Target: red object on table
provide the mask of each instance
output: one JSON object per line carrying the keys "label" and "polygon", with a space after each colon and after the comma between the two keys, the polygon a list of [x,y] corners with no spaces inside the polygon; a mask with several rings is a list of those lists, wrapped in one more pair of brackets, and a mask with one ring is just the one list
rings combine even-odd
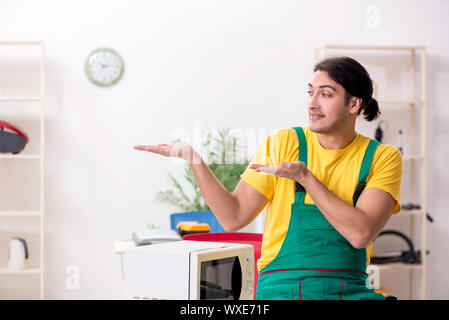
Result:
{"label": "red object on table", "polygon": [[219,232],[215,233],[206,233],[185,235],[182,240],[203,241],[231,243],[251,244],[254,248],[254,265],[255,269],[254,276],[254,300],[256,296],[257,281],[258,279],[257,261],[260,257],[261,253],[262,237],[262,233],[253,233],[231,232]]}

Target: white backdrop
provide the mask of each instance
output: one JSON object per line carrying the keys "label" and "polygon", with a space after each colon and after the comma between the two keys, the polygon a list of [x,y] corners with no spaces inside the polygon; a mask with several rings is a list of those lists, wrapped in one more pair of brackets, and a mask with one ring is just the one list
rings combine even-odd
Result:
{"label": "white backdrop", "polygon": [[[178,211],[152,200],[156,192],[170,188],[167,172],[182,172],[182,166],[161,157],[132,150],[134,144],[170,143],[174,131],[186,130],[192,134],[195,123],[205,128],[228,127],[259,132],[256,145],[274,129],[307,124],[306,103],[306,86],[312,75],[314,48],[324,43],[427,46],[428,52],[428,158],[428,185],[429,209],[436,223],[429,225],[429,247],[428,298],[449,299],[448,258],[444,245],[449,237],[449,219],[446,213],[449,175],[446,168],[449,114],[445,94],[449,85],[449,44],[441,30],[449,30],[449,2],[438,0],[388,1],[326,0],[318,2],[285,0],[267,1],[256,0],[136,1],[17,1],[0,0],[0,40],[46,40],[46,113],[45,278],[45,294],[47,299],[121,299],[121,278],[119,257],[113,253],[113,241],[130,238],[131,233],[149,223],[165,228],[169,227],[168,214]],[[125,72],[121,81],[111,88],[99,88],[89,82],[83,71],[85,59],[98,46],[110,46],[121,54],[125,62]],[[0,94],[8,95],[11,85],[10,79],[18,74],[17,85],[28,93],[35,81],[36,70],[32,63],[13,55],[8,66],[0,65]],[[2,219],[0,233],[1,265],[5,264],[10,236],[20,234],[30,239],[31,260],[38,263],[38,247],[35,242],[37,226],[27,220]],[[37,292],[28,289],[33,276],[22,279],[3,275],[0,279],[0,296],[15,297],[8,288],[20,288],[17,297],[31,297]],[[66,283],[70,266],[79,269],[79,288],[70,288]],[[2,181],[16,182],[20,188],[25,182],[17,182],[9,165],[0,166]],[[19,116],[36,105],[25,106],[15,106],[19,113],[13,118],[31,131],[36,130]],[[0,105],[0,117],[9,115],[11,103]],[[256,222],[249,230],[260,230],[261,221]],[[21,205],[32,206],[25,199],[35,199],[31,196],[21,200]]]}

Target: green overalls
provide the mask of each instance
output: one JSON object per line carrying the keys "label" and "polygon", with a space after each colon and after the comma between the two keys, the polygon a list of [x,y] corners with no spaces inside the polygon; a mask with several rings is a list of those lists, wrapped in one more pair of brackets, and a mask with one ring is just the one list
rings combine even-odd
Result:
{"label": "green overalls", "polygon": [[[331,225],[315,205],[304,203],[305,190],[300,184],[296,182],[295,199],[291,206],[291,216],[286,236],[279,252],[273,260],[261,270],[257,286],[256,299],[287,299],[291,300],[326,299],[373,299],[384,300],[384,295],[374,292],[366,273],[366,266],[367,256],[366,249],[356,249]],[[354,194],[353,201],[354,207],[364,187],[369,173],[375,149],[379,143],[377,141],[371,140],[365,153],[359,175],[357,187]],[[307,143],[302,127],[295,127],[299,144],[299,160],[307,164]]]}

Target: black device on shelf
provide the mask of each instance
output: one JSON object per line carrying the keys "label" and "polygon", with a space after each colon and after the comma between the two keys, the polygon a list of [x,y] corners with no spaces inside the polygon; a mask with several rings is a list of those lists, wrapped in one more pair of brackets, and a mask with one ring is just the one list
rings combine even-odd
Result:
{"label": "black device on shelf", "polygon": [[[409,203],[405,204],[401,204],[401,209],[404,210],[413,210],[417,209],[417,210],[421,209],[421,206],[418,204]],[[429,222],[433,223],[433,218],[427,211],[426,213],[426,217]]]}
{"label": "black device on shelf", "polygon": [[[17,154],[21,152],[25,147],[29,139],[27,135],[15,126],[7,122],[0,120],[0,153],[8,153]],[[8,128],[8,131],[4,130]]]}

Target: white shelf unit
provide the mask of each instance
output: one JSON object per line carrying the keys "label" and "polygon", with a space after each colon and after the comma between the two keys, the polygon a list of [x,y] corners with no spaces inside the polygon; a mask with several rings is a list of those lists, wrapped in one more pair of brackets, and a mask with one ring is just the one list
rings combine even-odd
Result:
{"label": "white shelf unit", "polygon": [[[426,89],[426,67],[427,57],[426,48],[422,46],[383,46],[361,45],[342,45],[326,44],[315,48],[315,63],[330,56],[351,55],[347,52],[364,52],[377,53],[381,51],[387,54],[404,54],[409,60],[409,98],[404,100],[384,100],[376,96],[380,109],[389,108],[405,108],[404,112],[409,112],[410,118],[410,144],[408,152],[403,157],[403,164],[410,164],[410,199],[412,203],[418,203],[422,209],[414,210],[402,210],[400,214],[410,219],[410,229],[408,235],[415,245],[415,251],[418,246],[421,251],[421,264],[414,264],[396,263],[377,265],[380,271],[391,270],[396,271],[409,270],[409,298],[413,299],[415,295],[414,280],[414,271],[419,272],[419,280],[420,284],[419,299],[424,300],[426,296],[426,280],[427,258],[425,254],[427,250],[426,231],[427,216],[426,175],[426,110],[427,106]],[[415,229],[415,218],[420,219],[420,237],[416,240]],[[420,114],[420,132],[418,132],[416,114],[418,110]],[[420,137],[419,153],[415,141],[415,137]],[[419,196],[415,196],[417,190],[417,177],[419,173]],[[364,61],[356,58],[363,65]],[[417,74],[421,75],[419,80]]]}
{"label": "white shelf unit", "polygon": [[[0,48],[4,46],[30,46],[39,47],[40,57],[40,97],[34,96],[29,97],[23,96],[0,96],[0,103],[10,102],[14,103],[33,102],[39,102],[40,106],[39,119],[40,135],[39,154],[27,154],[23,155],[19,154],[15,155],[9,154],[0,154],[0,161],[10,161],[14,160],[29,161],[39,161],[39,188],[40,208],[36,210],[0,210],[0,218],[14,217],[35,218],[39,218],[39,246],[40,266],[29,266],[23,270],[11,270],[0,265],[0,275],[10,275],[14,276],[29,275],[36,275],[40,277],[39,299],[44,300],[44,114],[44,100],[45,66],[45,45],[44,41],[0,41]],[[0,54],[0,64],[2,63]]]}

